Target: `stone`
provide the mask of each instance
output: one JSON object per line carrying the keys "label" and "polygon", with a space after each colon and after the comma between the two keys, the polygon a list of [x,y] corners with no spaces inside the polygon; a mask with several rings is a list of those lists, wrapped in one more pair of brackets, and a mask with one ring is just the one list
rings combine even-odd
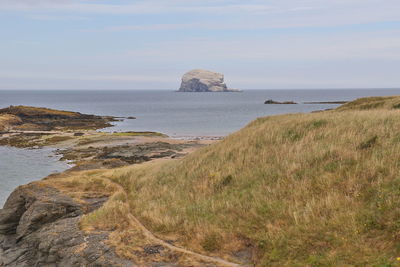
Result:
{"label": "stone", "polygon": [[182,80],[181,86],[179,90],[181,92],[236,92],[239,90],[233,89],[229,89],[224,82],[224,75],[220,73],[210,71],[206,70],[197,69],[190,71],[183,75]]}
{"label": "stone", "polygon": [[313,101],[315,102],[304,102],[304,104],[345,104],[349,102],[350,101],[315,101],[317,102]]}
{"label": "stone", "polygon": [[39,185],[33,183],[18,188],[10,195],[3,209],[0,209],[0,267],[23,267],[40,266],[44,267],[79,266],[101,267],[116,266],[122,267],[137,266],[134,262],[118,257],[113,248],[107,245],[108,232],[85,233],[79,229],[79,222],[83,215],[98,208],[105,202],[107,198],[92,199],[84,206],[53,188]]}
{"label": "stone", "polygon": [[266,104],[297,104],[296,102],[292,101],[287,101],[281,102],[275,101],[271,99],[267,100],[263,103]]}

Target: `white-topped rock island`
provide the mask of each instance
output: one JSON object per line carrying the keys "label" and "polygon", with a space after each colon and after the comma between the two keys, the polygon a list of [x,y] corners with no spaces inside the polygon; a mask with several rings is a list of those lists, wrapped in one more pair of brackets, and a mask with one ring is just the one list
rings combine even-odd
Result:
{"label": "white-topped rock island", "polygon": [[227,86],[224,82],[224,75],[220,73],[199,69],[194,70],[190,71],[183,75],[182,80],[181,86],[178,92],[240,92],[236,89],[231,89],[227,87]]}

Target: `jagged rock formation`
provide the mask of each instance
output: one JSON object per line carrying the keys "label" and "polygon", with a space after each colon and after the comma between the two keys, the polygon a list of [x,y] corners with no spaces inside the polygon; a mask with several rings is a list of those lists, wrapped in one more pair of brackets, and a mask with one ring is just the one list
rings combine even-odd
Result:
{"label": "jagged rock formation", "polygon": [[181,86],[179,90],[181,92],[235,92],[239,91],[235,89],[228,89],[227,85],[224,82],[224,75],[219,73],[209,71],[205,70],[197,69],[188,72],[183,76]]}
{"label": "jagged rock formation", "polygon": [[9,197],[3,209],[0,209],[0,267],[24,267],[39,266],[43,267],[70,266],[137,266],[132,262],[121,258],[116,255],[113,249],[106,244],[108,232],[99,232],[86,234],[79,229],[79,221],[84,214],[94,210],[103,204],[107,198],[106,197],[87,200],[87,204],[80,204],[53,188],[35,184],[31,184],[17,188]]}

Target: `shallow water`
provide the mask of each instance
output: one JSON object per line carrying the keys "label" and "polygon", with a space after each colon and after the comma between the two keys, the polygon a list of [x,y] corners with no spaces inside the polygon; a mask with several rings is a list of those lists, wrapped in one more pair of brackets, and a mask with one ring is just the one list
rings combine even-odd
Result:
{"label": "shallow water", "polygon": [[59,161],[59,157],[54,154],[51,149],[21,149],[6,147],[0,147],[0,208],[2,207],[6,199],[13,190],[20,185],[28,183],[42,178],[52,173],[64,171],[69,167],[67,163]]}

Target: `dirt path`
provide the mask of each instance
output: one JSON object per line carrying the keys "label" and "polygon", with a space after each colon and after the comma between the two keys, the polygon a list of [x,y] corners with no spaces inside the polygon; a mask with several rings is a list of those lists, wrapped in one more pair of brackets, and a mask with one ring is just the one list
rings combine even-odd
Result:
{"label": "dirt path", "polygon": [[[130,219],[129,223],[134,227],[138,227],[147,238],[173,251],[186,254],[205,261],[210,263],[214,263],[220,266],[229,267],[245,267],[246,265],[237,264],[217,257],[208,256],[191,251],[187,249],[175,246],[157,237],[149,230],[130,212],[127,217]],[[121,185],[112,181],[108,179],[111,183],[115,184],[127,198],[127,193]]]}
{"label": "dirt path", "polygon": [[230,262],[220,258],[203,255],[186,249],[175,246],[164,241],[158,238],[142,224],[141,223],[137,218],[130,213],[128,215],[131,221],[129,222],[132,223],[132,222],[141,229],[144,235],[148,238],[156,242],[165,247],[169,248],[170,250],[190,255],[205,261],[210,262],[216,263],[222,266],[231,267],[235,267],[244,266],[234,263]]}

